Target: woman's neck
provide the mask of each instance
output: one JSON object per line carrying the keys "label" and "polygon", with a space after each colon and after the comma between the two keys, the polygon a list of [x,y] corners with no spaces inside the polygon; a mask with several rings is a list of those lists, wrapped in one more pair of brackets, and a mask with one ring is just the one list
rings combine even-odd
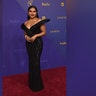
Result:
{"label": "woman's neck", "polygon": [[35,18],[30,18],[30,21],[36,21],[37,19],[37,17],[33,17]]}

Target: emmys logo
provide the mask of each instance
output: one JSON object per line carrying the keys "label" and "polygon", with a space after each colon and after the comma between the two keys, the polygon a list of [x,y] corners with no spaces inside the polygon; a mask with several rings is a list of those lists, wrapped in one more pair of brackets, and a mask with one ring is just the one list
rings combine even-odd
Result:
{"label": "emmys logo", "polygon": [[56,33],[60,32],[60,30],[51,30],[50,33]]}
{"label": "emmys logo", "polygon": [[45,63],[46,62],[47,64],[48,60],[41,60],[42,63]]}
{"label": "emmys logo", "polygon": [[15,23],[13,24],[19,23],[19,20],[9,20],[9,23]]}
{"label": "emmys logo", "polygon": [[61,2],[61,7],[64,7],[64,2]]}
{"label": "emmys logo", "polygon": [[66,45],[68,43],[66,41],[62,41],[61,40],[60,45]]}
{"label": "emmys logo", "polygon": [[67,19],[67,16],[58,16],[57,19]]}
{"label": "emmys logo", "polygon": [[28,0],[28,1],[27,5],[30,6],[33,4],[33,0]]}
{"label": "emmys logo", "polygon": [[47,3],[42,2],[42,6],[50,6],[50,3],[47,2]]}

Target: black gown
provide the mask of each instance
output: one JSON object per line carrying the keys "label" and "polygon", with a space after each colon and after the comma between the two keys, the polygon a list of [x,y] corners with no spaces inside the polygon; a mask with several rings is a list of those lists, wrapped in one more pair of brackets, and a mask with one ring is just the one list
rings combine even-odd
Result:
{"label": "black gown", "polygon": [[[42,51],[43,45],[43,41],[41,37],[37,37],[39,38],[35,38],[37,39],[32,43],[26,41],[26,47],[28,55],[29,61],[29,88],[34,91],[38,91],[43,89],[44,87],[42,80],[40,66],[40,58]],[[31,37],[32,36],[41,32],[40,27],[42,25],[48,22],[49,20],[50,19],[46,19],[39,21],[39,22],[32,26],[31,27],[30,29],[27,28],[24,24],[24,22],[21,26],[21,28],[25,31],[27,35]]]}

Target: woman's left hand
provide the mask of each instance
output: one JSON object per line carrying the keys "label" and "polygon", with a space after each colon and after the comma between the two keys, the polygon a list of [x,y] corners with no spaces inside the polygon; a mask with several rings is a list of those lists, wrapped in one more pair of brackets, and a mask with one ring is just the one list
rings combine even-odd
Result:
{"label": "woman's left hand", "polygon": [[36,40],[37,36],[35,35],[31,37],[31,41],[34,42]]}

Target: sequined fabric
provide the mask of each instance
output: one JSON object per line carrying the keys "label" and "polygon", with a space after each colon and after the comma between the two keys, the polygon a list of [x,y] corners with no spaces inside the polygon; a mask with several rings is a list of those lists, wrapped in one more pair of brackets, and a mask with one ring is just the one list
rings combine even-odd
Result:
{"label": "sequined fabric", "polygon": [[[42,80],[40,66],[40,58],[42,51],[43,45],[43,41],[41,37],[37,38],[36,39],[33,43],[30,43],[26,41],[26,47],[28,55],[29,61],[29,78],[28,76],[29,80],[29,88],[34,91],[38,91],[43,89],[44,87]],[[46,20],[41,20],[41,21],[34,25],[29,29],[24,25],[24,22],[21,26],[21,27],[27,34],[27,35],[31,37],[32,36],[41,32],[40,27],[41,25],[49,21],[49,19],[44,19]]]}

